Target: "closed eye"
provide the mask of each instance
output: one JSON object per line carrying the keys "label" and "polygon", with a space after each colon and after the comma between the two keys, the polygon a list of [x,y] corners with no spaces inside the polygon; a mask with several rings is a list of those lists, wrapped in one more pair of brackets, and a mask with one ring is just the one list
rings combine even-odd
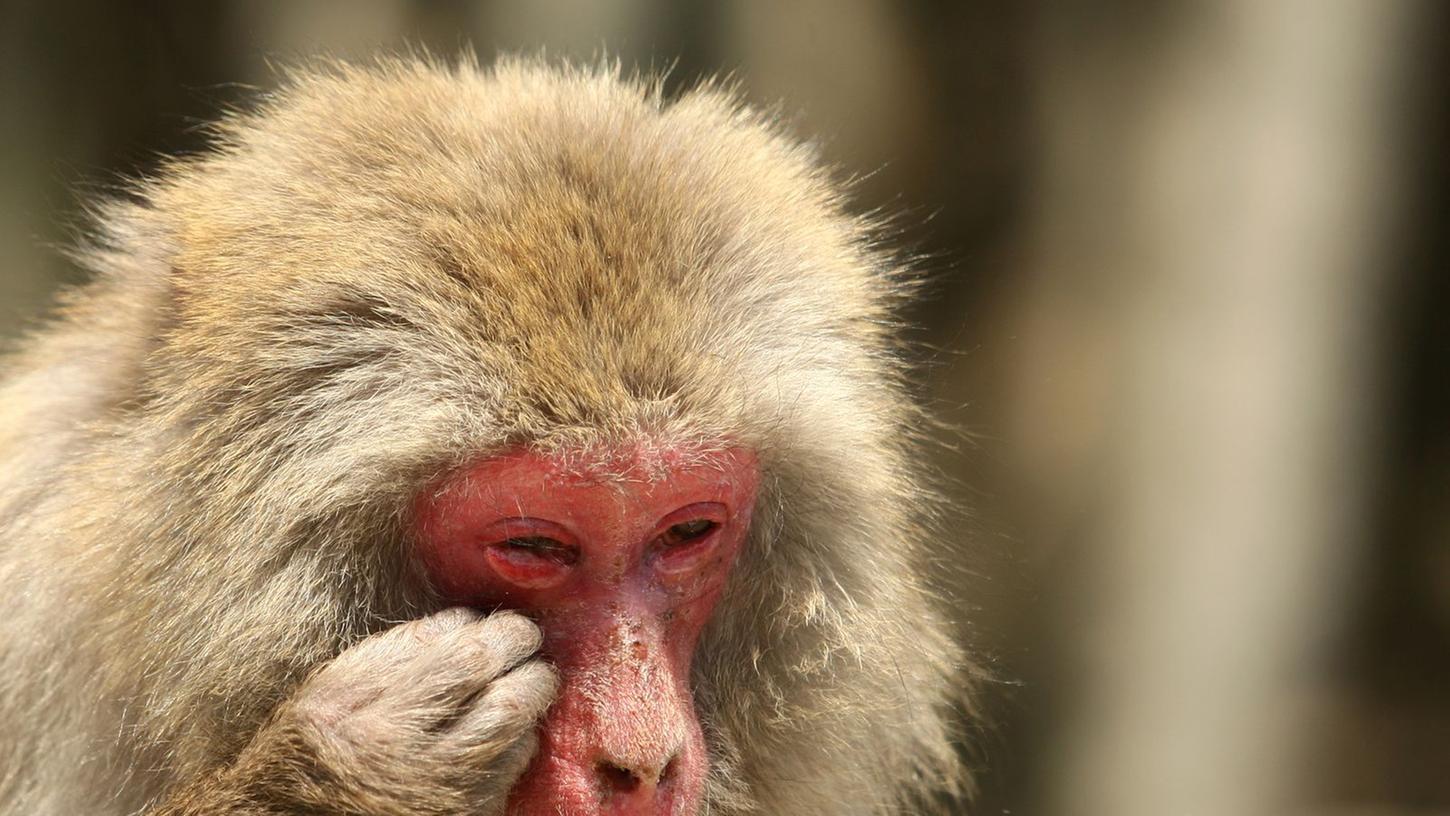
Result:
{"label": "closed eye", "polygon": [[661,537],[663,547],[672,548],[683,546],[706,538],[718,528],[719,524],[713,520],[700,518],[675,524],[668,528]]}
{"label": "closed eye", "polygon": [[495,545],[510,551],[512,554],[538,558],[569,567],[578,561],[579,554],[576,548],[571,547],[556,539],[545,536],[520,536],[509,538]]}

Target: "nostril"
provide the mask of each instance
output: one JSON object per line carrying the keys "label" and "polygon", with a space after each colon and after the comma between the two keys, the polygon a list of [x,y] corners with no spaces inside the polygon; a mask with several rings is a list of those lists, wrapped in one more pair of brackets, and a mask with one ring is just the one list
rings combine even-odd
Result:
{"label": "nostril", "polygon": [[607,761],[601,761],[596,764],[596,770],[605,791],[611,793],[632,793],[640,787],[642,781],[636,773],[628,769]]}
{"label": "nostril", "polygon": [[672,781],[677,770],[678,758],[673,756],[660,772],[657,782],[658,786],[663,787]]}

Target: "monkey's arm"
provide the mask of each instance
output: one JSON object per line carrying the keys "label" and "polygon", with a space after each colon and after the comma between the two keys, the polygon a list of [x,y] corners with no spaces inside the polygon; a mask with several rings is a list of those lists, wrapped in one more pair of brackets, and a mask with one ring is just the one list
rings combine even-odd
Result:
{"label": "monkey's arm", "polygon": [[457,608],[394,628],[360,643],[320,669],[281,707],[231,765],[176,789],[150,816],[278,816],[344,814],[367,816],[501,814],[509,791],[536,751],[535,723],[552,701],[557,685],[553,669],[533,656],[541,643],[537,626],[521,616],[506,612],[483,617],[469,610]]}

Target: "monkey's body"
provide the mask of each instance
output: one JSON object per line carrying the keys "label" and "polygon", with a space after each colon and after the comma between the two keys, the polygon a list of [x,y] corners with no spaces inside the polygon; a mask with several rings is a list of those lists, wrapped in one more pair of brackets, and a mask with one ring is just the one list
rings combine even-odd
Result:
{"label": "monkey's body", "polygon": [[[9,360],[0,394],[0,582],[0,793],[0,814],[144,813],[169,796],[175,812],[285,813],[289,805],[223,791],[239,753],[289,785],[254,735],[312,671],[363,638],[447,606],[416,554],[415,499],[440,477],[519,445],[566,462],[578,452],[626,445],[653,450],[753,451],[760,478],[750,534],[695,653],[689,680],[709,756],[702,813],[883,814],[962,785],[949,723],[964,680],[962,663],[918,578],[933,498],[916,479],[915,424],[888,327],[905,284],[808,154],[715,90],[664,103],[655,91],[603,73],[560,71],[525,63],[447,69],[406,62],[301,74],[256,113],[224,122],[215,151],[178,162],[100,215],[97,241],[79,255],[97,279],[66,296],[61,315]],[[455,812],[425,763],[377,766],[344,762],[345,778],[396,787],[397,802],[364,797],[336,805],[377,812]]]}

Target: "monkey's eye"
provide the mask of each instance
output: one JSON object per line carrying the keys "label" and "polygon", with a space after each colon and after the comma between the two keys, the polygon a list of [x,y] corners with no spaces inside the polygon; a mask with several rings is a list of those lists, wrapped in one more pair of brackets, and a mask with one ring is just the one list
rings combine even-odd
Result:
{"label": "monkey's eye", "polygon": [[576,549],[556,539],[544,536],[520,536],[506,539],[495,546],[505,549],[510,557],[537,558],[563,566],[571,566],[577,562],[579,555]]}
{"label": "monkey's eye", "polygon": [[516,587],[539,589],[556,586],[568,578],[582,555],[576,539],[566,528],[544,519],[530,518],[511,518],[503,520],[484,531],[480,537],[486,559],[498,575]]}
{"label": "monkey's eye", "polygon": [[655,566],[665,576],[679,576],[704,568],[710,561],[722,538],[720,534],[730,517],[729,510],[723,503],[703,502],[681,508],[662,519],[653,546],[656,555]]}
{"label": "monkey's eye", "polygon": [[663,545],[667,548],[673,548],[683,546],[705,538],[719,527],[718,523],[709,519],[700,518],[678,523],[668,528],[661,538]]}

